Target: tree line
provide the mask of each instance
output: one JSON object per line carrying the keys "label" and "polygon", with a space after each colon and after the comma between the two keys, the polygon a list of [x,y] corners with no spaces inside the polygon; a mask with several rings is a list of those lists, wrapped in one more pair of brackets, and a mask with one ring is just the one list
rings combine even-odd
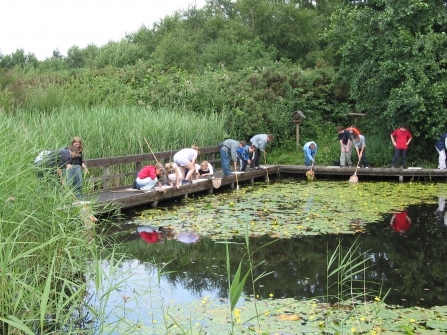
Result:
{"label": "tree line", "polygon": [[[445,80],[447,40],[447,5],[443,0],[333,0],[310,1],[304,0],[211,0],[202,8],[191,7],[164,18],[150,27],[144,26],[119,41],[100,46],[90,45],[84,48],[72,46],[65,56],[55,49],[52,57],[41,61],[19,49],[10,55],[0,55],[0,109],[13,112],[17,107],[41,110],[54,110],[65,104],[88,105],[124,103],[189,109],[193,112],[212,110],[229,115],[228,126],[234,134],[243,137],[261,131],[275,132],[285,143],[295,130],[289,116],[296,110],[301,110],[316,123],[328,121],[345,124],[351,121],[346,114],[354,111],[367,114],[361,125],[367,133],[387,132],[403,123],[407,123],[421,146],[430,144],[444,132],[443,124],[446,107],[447,84]],[[317,128],[310,126],[309,132],[319,132]]]}

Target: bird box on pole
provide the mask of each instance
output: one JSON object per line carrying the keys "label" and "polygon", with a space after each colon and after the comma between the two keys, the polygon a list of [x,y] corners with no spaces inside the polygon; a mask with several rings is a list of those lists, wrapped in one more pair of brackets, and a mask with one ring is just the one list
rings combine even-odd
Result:
{"label": "bird box on pole", "polygon": [[305,117],[306,118],[304,114],[300,111],[298,110],[294,112],[292,116],[292,123],[293,121],[296,125],[296,143],[297,149],[299,146],[299,126]]}

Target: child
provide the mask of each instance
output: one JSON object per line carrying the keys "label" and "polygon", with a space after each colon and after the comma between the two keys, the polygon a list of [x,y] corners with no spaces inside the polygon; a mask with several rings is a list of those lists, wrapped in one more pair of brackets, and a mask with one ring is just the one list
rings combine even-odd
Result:
{"label": "child", "polygon": [[163,171],[162,173],[163,168],[161,164],[159,163],[158,163],[154,166],[145,166],[137,175],[136,182],[138,186],[139,186],[141,190],[148,191],[154,187],[157,182],[159,183],[159,187],[162,188],[162,185],[158,178],[162,177]]}
{"label": "child", "polygon": [[206,161],[204,161],[199,165],[200,164],[195,164],[195,172],[196,178],[194,179],[198,180],[199,176],[203,176],[206,177],[208,176],[213,177],[214,173],[214,171],[212,165]]}
{"label": "child", "polygon": [[239,142],[239,146],[237,150],[236,150],[239,162],[240,162],[240,171],[244,171],[246,170],[246,166],[251,164],[250,155],[254,150],[256,148],[253,146],[251,147],[247,145],[245,141],[244,142],[243,140]]}
{"label": "child", "polygon": [[391,135],[391,140],[395,148],[394,156],[392,162],[392,168],[395,168],[400,155],[401,158],[400,163],[400,167],[403,169],[405,165],[405,160],[408,146],[412,139],[412,135],[404,123],[401,127],[393,131]]}
{"label": "child", "polygon": [[364,167],[368,169],[368,166],[366,154],[366,146],[365,137],[362,135],[356,135],[358,134],[354,135],[354,141],[353,141],[357,154],[358,160],[358,164],[360,167],[360,162],[363,158]]}
{"label": "child", "polygon": [[175,182],[177,190],[180,186],[180,180],[184,179],[183,178],[183,175],[181,170],[176,163],[172,162],[165,164],[165,169],[168,175],[168,181],[171,187],[173,187],[173,182]]}

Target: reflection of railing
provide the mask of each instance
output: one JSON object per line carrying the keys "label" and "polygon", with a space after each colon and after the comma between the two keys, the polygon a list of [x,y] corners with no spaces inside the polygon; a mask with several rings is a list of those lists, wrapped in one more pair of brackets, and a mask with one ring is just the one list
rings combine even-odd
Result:
{"label": "reflection of railing", "polygon": [[[151,165],[155,164],[157,159],[159,162],[166,163],[172,161],[172,158],[177,151],[157,152],[153,154],[142,154],[134,155],[92,159],[86,160],[86,164],[91,172],[91,175],[87,182],[92,184],[93,188],[98,189],[105,189],[113,187],[131,184],[137,172],[145,165]],[[212,146],[200,148],[200,153],[196,161],[198,163],[206,160],[215,167],[220,164],[220,158],[216,158],[219,151],[219,146]]]}

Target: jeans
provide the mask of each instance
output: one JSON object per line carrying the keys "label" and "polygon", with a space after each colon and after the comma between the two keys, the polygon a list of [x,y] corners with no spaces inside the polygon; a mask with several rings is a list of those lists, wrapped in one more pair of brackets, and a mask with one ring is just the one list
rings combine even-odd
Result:
{"label": "jeans", "polygon": [[392,166],[395,167],[397,163],[399,156],[401,156],[401,162],[400,166],[404,167],[405,165],[405,161],[407,149],[401,149],[395,148],[394,156],[392,162]]}
{"label": "jeans", "polygon": [[81,199],[82,197],[82,170],[80,165],[73,165],[71,169],[68,170],[67,183],[68,186],[72,188],[76,198]]}
{"label": "jeans", "polygon": [[260,158],[261,150],[258,148],[257,147],[253,153],[253,156],[251,164],[251,168],[259,168],[260,160]]}
{"label": "jeans", "polygon": [[[366,154],[366,147],[364,147],[362,155],[362,159],[360,160],[363,160],[364,167],[366,168],[368,166]],[[359,164],[357,165],[360,165],[360,161]]]}
{"label": "jeans", "polygon": [[[305,165],[308,166],[312,164],[312,163],[307,154],[305,153],[304,152],[305,160]],[[314,157],[313,158],[314,160]]]}
{"label": "jeans", "polygon": [[230,166],[230,154],[225,147],[221,147],[220,150],[221,162],[224,176],[228,176],[232,175],[232,172]]}

